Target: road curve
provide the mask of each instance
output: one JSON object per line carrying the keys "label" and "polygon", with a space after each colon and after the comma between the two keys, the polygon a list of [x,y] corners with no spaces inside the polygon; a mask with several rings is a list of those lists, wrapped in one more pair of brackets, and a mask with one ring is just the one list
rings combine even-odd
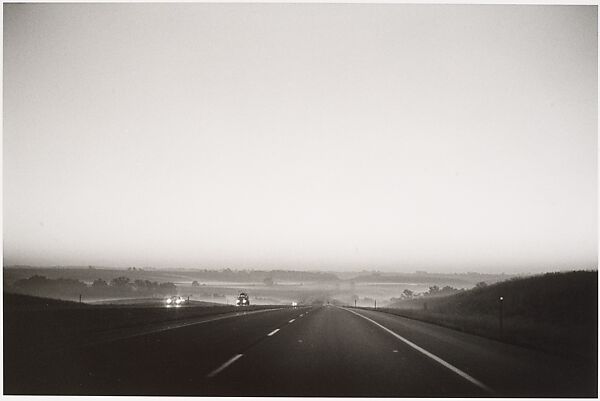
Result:
{"label": "road curve", "polygon": [[[252,396],[455,397],[517,396],[562,397],[594,397],[598,382],[573,363],[545,354],[377,311],[322,306],[306,308],[287,308],[206,321],[201,324],[174,326],[161,331],[132,333],[106,341],[60,350],[60,356],[21,362],[21,369],[14,369],[14,361],[5,361],[4,394],[139,395]],[[11,372],[26,371],[26,378]]]}

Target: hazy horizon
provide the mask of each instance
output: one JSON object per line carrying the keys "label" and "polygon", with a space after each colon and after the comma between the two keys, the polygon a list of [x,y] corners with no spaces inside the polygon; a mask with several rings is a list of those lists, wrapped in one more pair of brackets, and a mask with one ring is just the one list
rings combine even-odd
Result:
{"label": "hazy horizon", "polygon": [[351,271],[355,270],[506,273],[597,269],[597,6],[430,5],[382,4],[69,4],[4,4],[3,265],[81,265]]}
{"label": "hazy horizon", "polygon": [[[329,272],[338,273],[371,273],[394,274],[458,274],[481,274],[500,275],[505,274],[510,275],[519,273],[497,272],[491,272],[463,271],[459,272],[453,271],[437,271],[417,270],[413,271],[393,270],[387,270],[383,271],[375,268],[369,269],[358,269],[330,268],[296,269],[276,268],[268,269],[259,267],[237,268],[201,266],[197,267],[183,267],[171,266],[167,267],[145,266],[131,266],[117,265],[113,266],[95,265],[44,265],[34,264],[30,265],[18,264],[10,264],[4,263],[4,267],[11,268],[56,269],[54,268],[65,269],[104,269],[127,270],[133,268],[144,270],[175,270],[222,271],[228,269],[232,271],[290,271],[321,272],[325,273]],[[594,268],[592,269],[569,269],[563,271],[582,270],[598,270]],[[527,275],[527,273],[536,274],[536,272],[521,272]]]}

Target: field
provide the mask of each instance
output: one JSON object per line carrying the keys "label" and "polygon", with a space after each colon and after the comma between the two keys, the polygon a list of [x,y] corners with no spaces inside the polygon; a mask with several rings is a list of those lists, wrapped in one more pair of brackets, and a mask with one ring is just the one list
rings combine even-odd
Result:
{"label": "field", "polygon": [[[512,277],[504,274],[484,275],[475,273],[455,274],[438,274],[422,272],[410,273],[382,273],[375,271],[347,272],[326,272],[243,270],[170,269],[130,268],[124,269],[92,267],[57,267],[41,268],[22,266],[4,267],[4,291],[65,300],[78,301],[81,294],[83,303],[133,303],[137,299],[153,299],[157,302],[171,294],[177,294],[195,301],[229,305],[233,304],[239,292],[244,291],[250,294],[252,304],[259,305],[296,303],[301,304],[326,303],[353,304],[355,300],[358,306],[373,306],[376,301],[378,306],[390,304],[407,289],[417,293],[425,292],[433,285],[453,287],[459,289],[472,288],[477,282],[484,281],[491,283]],[[140,288],[136,283],[150,281],[158,285],[151,288]],[[113,286],[112,282],[124,277],[130,281],[122,286]],[[96,280],[103,280],[107,286],[97,288],[93,285]],[[168,283],[173,286],[160,288]]]}

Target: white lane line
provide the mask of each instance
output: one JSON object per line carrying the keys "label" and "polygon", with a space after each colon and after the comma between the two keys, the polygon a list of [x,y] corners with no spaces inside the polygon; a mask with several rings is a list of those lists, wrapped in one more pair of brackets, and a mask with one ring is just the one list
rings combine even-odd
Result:
{"label": "white lane line", "polygon": [[277,333],[280,329],[275,329],[275,330],[271,332],[266,336],[271,336]]}
{"label": "white lane line", "polygon": [[303,317],[305,315],[303,314],[302,314],[298,317]]}
{"label": "white lane line", "polygon": [[365,319],[381,328],[387,332],[416,350],[427,356],[440,364],[478,387],[489,393],[494,394],[495,392],[489,387],[466,373],[435,355],[417,345],[384,326],[371,319],[352,310],[344,308],[343,309]]}
{"label": "white lane line", "polygon": [[219,367],[208,374],[207,377],[210,378],[214,377],[220,373],[222,371],[232,364],[237,360],[243,356],[243,354],[237,354]]}
{"label": "white lane line", "polygon": [[288,322],[291,323],[292,323],[296,320],[294,319],[292,319]]}

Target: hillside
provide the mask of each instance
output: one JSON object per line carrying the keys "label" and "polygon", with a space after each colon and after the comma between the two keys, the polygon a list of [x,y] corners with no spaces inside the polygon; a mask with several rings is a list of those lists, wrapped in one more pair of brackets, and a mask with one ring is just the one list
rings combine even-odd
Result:
{"label": "hillside", "polygon": [[[543,349],[557,353],[572,354],[585,359],[597,356],[598,288],[598,271],[574,271],[561,273],[549,273],[542,275],[512,279],[481,288],[477,288],[450,296],[431,298],[424,297],[397,302],[384,310],[388,312],[490,337],[509,342]],[[500,317],[501,307],[503,327],[500,331]],[[499,297],[503,298],[502,305]]]}
{"label": "hillside", "polygon": [[86,305],[81,303],[65,300],[47,298],[22,294],[18,294],[3,292],[4,308],[17,309],[54,309],[77,308],[85,307]]}

